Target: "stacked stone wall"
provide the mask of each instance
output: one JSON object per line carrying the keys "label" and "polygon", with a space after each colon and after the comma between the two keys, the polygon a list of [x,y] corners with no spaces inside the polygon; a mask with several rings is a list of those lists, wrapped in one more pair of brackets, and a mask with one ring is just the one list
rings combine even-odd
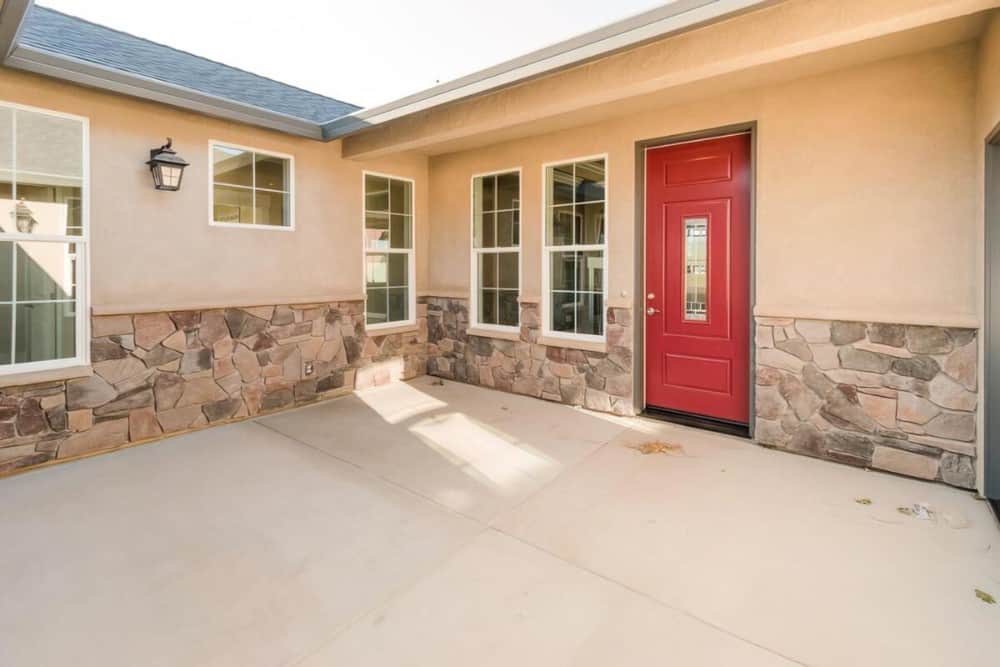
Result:
{"label": "stacked stone wall", "polygon": [[[331,398],[356,388],[428,374],[622,416],[635,414],[632,312],[615,307],[607,310],[606,346],[600,351],[551,344],[542,337],[538,304],[521,304],[521,327],[514,338],[469,334],[468,300],[427,296],[419,301],[415,331],[382,335],[364,329],[363,301],[93,317],[92,322],[92,375],[76,379],[0,389],[0,473],[84,455]],[[975,489],[978,351],[977,330],[897,324],[781,318],[756,318],[755,440],[764,445],[859,466],[869,467]]]}
{"label": "stacked stone wall", "polygon": [[976,413],[978,405],[977,368],[978,343],[976,330],[883,323],[757,318],[755,438],[763,444],[859,466],[875,468],[972,489],[976,482]]}
{"label": "stacked stone wall", "polygon": [[304,305],[287,305],[93,317],[91,355],[93,374],[84,378],[0,390],[0,473],[108,449],[329,398],[350,389],[418,375],[425,371],[426,323],[421,315],[416,332],[376,336],[365,331],[362,301]]}
{"label": "stacked stone wall", "polygon": [[630,309],[608,308],[606,322],[606,351],[595,351],[543,344],[538,303],[521,303],[521,325],[517,340],[469,334],[469,308],[467,299],[428,297],[426,301],[428,337],[427,364],[428,374],[604,412],[626,415],[635,414],[633,395],[632,317]]}

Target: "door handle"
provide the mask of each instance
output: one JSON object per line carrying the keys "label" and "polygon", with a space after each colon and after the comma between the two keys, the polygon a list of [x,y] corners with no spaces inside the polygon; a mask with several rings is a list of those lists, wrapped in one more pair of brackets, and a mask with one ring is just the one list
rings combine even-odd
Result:
{"label": "door handle", "polygon": [[647,316],[652,316],[660,312],[659,309],[652,307],[648,307],[646,311]]}

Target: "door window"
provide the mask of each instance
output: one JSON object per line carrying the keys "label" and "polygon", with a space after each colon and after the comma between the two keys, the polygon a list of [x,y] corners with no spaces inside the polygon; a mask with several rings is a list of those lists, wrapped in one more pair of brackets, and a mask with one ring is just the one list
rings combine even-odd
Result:
{"label": "door window", "polygon": [[688,321],[707,321],[707,235],[708,219],[704,217],[693,217],[684,219],[684,267],[685,271],[684,282],[685,304],[684,319]]}

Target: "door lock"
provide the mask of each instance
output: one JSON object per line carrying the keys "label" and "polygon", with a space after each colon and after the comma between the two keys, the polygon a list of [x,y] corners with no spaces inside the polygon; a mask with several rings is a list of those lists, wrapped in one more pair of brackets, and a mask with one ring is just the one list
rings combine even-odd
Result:
{"label": "door lock", "polygon": [[652,316],[660,312],[659,310],[653,307],[648,307],[646,313],[648,316]]}

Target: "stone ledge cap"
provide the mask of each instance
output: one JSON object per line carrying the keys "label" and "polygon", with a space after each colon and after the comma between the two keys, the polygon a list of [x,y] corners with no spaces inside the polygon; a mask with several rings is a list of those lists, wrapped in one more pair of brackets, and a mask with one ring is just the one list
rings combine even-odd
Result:
{"label": "stone ledge cap", "polygon": [[77,365],[63,368],[38,371],[18,372],[6,375],[0,375],[0,388],[20,386],[26,386],[93,376],[93,368],[89,365]]}
{"label": "stone ledge cap", "polygon": [[585,351],[606,353],[608,350],[608,346],[606,342],[601,342],[565,339],[557,337],[546,336],[542,336],[536,341],[540,344],[553,347],[565,348]]}
{"label": "stone ledge cap", "polygon": [[517,342],[521,342],[520,330],[505,331],[493,329],[470,326],[466,331],[467,335],[486,338],[490,338],[506,340]]}

